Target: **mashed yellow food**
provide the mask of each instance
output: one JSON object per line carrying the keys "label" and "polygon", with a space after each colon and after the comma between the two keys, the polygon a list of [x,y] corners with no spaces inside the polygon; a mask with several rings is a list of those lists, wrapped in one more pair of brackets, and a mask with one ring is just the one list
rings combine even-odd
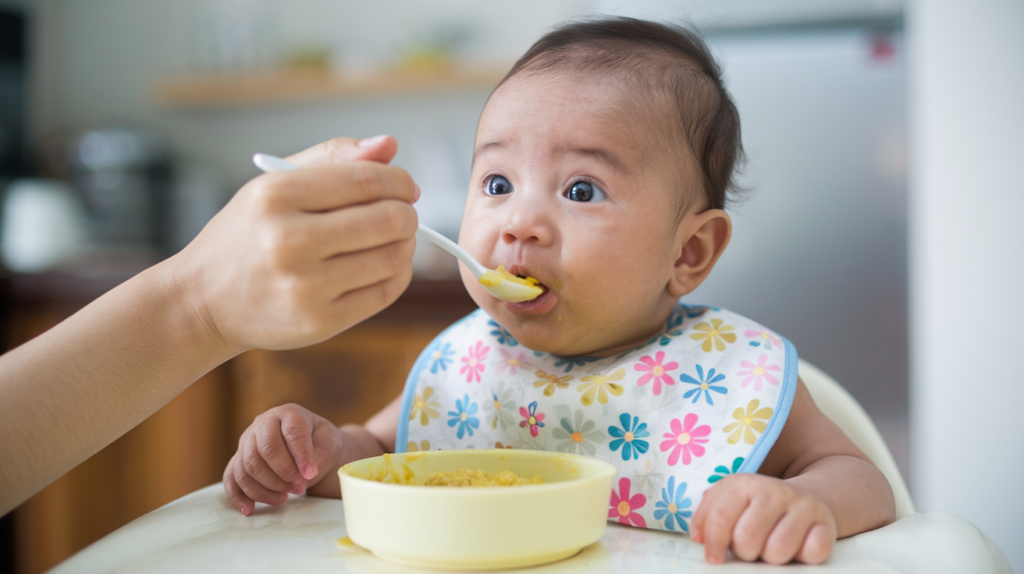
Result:
{"label": "mashed yellow food", "polygon": [[[432,473],[422,482],[407,464],[394,465],[390,454],[385,453],[383,457],[385,461],[384,467],[371,470],[371,474],[365,478],[373,481],[409,485],[440,486],[512,486],[544,483],[539,474],[530,479],[520,477],[511,471],[505,470],[492,475],[480,470],[470,470],[462,468],[455,472],[445,471]],[[411,461],[423,455],[410,455],[407,460]]]}
{"label": "mashed yellow food", "polygon": [[492,475],[480,470],[470,470],[462,468],[454,472],[437,472],[430,475],[423,484],[427,486],[512,486],[532,484],[541,484],[544,482],[538,474],[531,479],[523,478],[508,470],[502,471]]}
{"label": "mashed yellow food", "polygon": [[539,282],[535,279],[531,277],[521,278],[514,275],[509,272],[500,264],[497,269],[492,271],[488,271],[484,273],[479,277],[478,282],[484,286],[493,287],[498,285],[503,281],[508,281],[529,287],[535,287]]}

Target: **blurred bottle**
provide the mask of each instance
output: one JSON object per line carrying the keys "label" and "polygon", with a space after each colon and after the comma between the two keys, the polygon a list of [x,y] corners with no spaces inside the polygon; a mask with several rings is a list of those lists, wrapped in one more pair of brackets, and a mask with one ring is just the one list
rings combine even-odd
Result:
{"label": "blurred bottle", "polygon": [[2,251],[5,265],[13,271],[27,273],[41,272],[56,267],[80,254],[83,247],[86,231],[83,209],[78,195],[66,184],[56,180],[38,179],[17,179],[9,185],[4,197]]}

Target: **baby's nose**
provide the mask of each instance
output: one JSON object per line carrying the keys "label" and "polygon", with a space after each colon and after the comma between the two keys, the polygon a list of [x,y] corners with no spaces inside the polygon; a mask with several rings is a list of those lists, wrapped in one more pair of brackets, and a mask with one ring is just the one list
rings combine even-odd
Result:
{"label": "baby's nose", "polygon": [[511,206],[503,226],[501,238],[504,243],[509,244],[520,242],[534,244],[541,246],[549,245],[554,237],[554,223],[550,214],[541,206],[533,202],[522,201],[519,205]]}

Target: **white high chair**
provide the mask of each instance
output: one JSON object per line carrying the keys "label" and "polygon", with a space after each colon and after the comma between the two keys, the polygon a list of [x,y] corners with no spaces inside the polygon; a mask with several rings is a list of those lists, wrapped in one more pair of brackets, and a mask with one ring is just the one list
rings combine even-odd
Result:
{"label": "white high chair", "polygon": [[[897,521],[893,524],[837,541],[829,561],[818,566],[794,565],[779,567],[763,563],[730,562],[721,566],[703,563],[703,546],[678,533],[633,528],[611,523],[601,540],[572,558],[521,572],[553,574],[618,574],[624,571],[761,574],[789,571],[822,574],[859,573],[944,574],[1013,574],[1007,559],[982,532],[963,518],[944,512],[915,513],[909,492],[879,431],[856,401],[831,378],[805,361],[799,364],[799,374],[818,405],[886,475],[895,494]],[[291,495],[288,504],[272,507],[260,504],[255,514],[245,519],[227,501],[222,484],[215,484],[183,497],[136,520],[95,543],[53,570],[51,574],[134,572],[244,573],[292,571],[306,574],[346,572],[369,574],[421,573],[379,560],[359,548],[337,548],[333,541],[346,535],[343,500]]]}
{"label": "white high chair", "polygon": [[[887,478],[894,494],[897,522],[880,530],[860,534],[854,538],[874,546],[871,554],[889,564],[901,564],[901,572],[959,572],[1012,574],[1013,570],[1004,555],[992,541],[971,523],[955,515],[941,512],[916,513],[909,491],[891,453],[876,426],[858,402],[834,379],[810,363],[800,360],[798,369],[799,375],[819,409],[841,429],[871,460]],[[851,553],[849,545],[837,545],[833,555],[834,559],[842,560],[844,554]]]}

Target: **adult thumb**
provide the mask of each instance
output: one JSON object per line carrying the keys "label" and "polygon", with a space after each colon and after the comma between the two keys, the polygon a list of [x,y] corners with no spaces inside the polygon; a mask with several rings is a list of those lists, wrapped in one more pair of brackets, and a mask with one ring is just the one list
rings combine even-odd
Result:
{"label": "adult thumb", "polygon": [[352,138],[342,137],[334,138],[287,157],[286,160],[297,165],[305,167],[321,165],[331,165],[344,162],[362,160],[389,163],[397,153],[398,143],[394,137],[387,135],[380,135],[360,140]]}

